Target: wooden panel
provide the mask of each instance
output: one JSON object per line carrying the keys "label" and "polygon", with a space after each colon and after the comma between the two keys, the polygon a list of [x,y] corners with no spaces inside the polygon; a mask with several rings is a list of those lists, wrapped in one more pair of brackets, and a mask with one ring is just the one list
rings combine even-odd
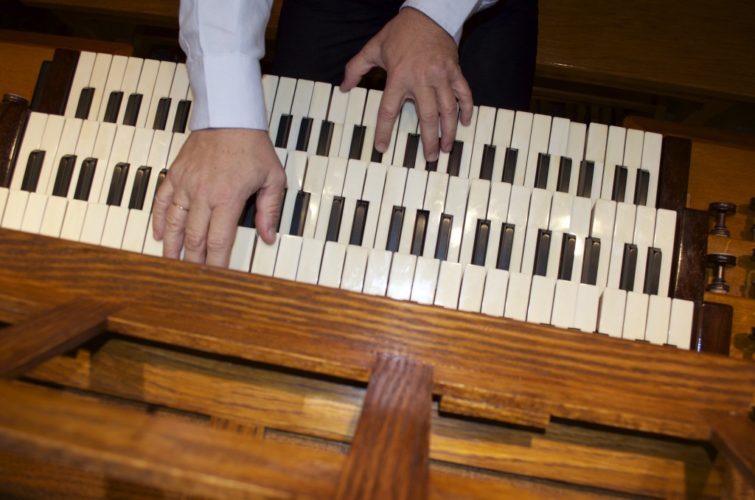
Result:
{"label": "wooden panel", "polygon": [[470,400],[479,395],[526,396],[536,400],[554,416],[676,436],[705,439],[709,432],[698,412],[703,409],[733,410],[749,407],[755,385],[755,367],[736,360],[562,330],[333,290],[93,247],[9,231],[0,231],[1,294],[36,296],[41,302],[79,296],[117,296],[130,305],[112,316],[108,327],[119,333],[231,356],[357,380],[366,381],[373,352],[398,351],[434,367],[436,395],[475,386],[478,392],[467,395]]}
{"label": "wooden panel", "polygon": [[755,353],[755,336],[752,335],[752,328],[755,327],[755,307],[753,307],[753,300],[745,298],[711,293],[709,292],[705,294],[705,301],[730,305],[733,309],[732,326],[732,336],[730,350],[730,355],[733,357],[753,360]]}
{"label": "wooden panel", "polygon": [[712,440],[716,447],[737,470],[750,485],[750,489],[755,489],[755,420],[747,413],[719,413],[709,414],[712,430]]}
{"label": "wooden panel", "polygon": [[377,355],[372,371],[365,400],[349,454],[343,467],[336,492],[336,499],[375,499],[390,498],[398,500],[419,500],[427,497],[429,476],[429,445],[432,387],[432,367],[421,365],[406,357],[382,354]]}

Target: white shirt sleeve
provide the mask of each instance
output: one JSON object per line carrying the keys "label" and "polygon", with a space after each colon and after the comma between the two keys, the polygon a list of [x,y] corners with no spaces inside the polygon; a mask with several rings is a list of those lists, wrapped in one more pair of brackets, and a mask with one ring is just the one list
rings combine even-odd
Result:
{"label": "white shirt sleeve", "polygon": [[461,39],[463,26],[465,22],[472,14],[496,4],[497,0],[406,0],[403,4],[401,8],[410,7],[420,11],[429,17],[453,37],[457,45]]}
{"label": "white shirt sleeve", "polygon": [[181,0],[179,17],[180,25],[180,43],[187,57],[187,65],[194,99],[191,124],[193,130],[212,128],[246,128],[266,130],[268,126],[261,84],[260,60],[264,55],[265,29],[269,18],[272,0]]}

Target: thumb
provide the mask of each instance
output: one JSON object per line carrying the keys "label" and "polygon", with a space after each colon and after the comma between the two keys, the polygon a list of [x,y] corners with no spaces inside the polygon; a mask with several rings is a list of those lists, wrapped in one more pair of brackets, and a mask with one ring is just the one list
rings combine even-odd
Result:
{"label": "thumb", "polygon": [[369,42],[347,63],[345,70],[344,78],[340,86],[341,91],[346,92],[357,86],[362,77],[371,69],[376,66],[380,65],[379,60],[379,45]]}
{"label": "thumb", "polygon": [[255,225],[260,236],[266,243],[271,244],[275,241],[276,231],[281,210],[285,185],[285,175],[280,169],[280,174],[273,182],[266,184],[257,192],[256,201],[256,206]]}

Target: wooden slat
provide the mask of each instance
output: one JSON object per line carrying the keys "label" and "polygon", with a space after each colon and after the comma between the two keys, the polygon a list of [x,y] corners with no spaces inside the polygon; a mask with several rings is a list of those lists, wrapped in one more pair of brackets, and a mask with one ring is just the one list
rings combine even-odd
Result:
{"label": "wooden slat", "polygon": [[741,413],[709,413],[708,417],[712,427],[712,441],[717,448],[736,469],[749,484],[751,490],[755,490],[755,422],[751,414]]}
{"label": "wooden slat", "polygon": [[[710,430],[699,412],[705,409],[740,410],[749,406],[755,385],[755,366],[739,361],[540,326],[323,288],[98,248],[9,231],[0,231],[0,262],[0,294],[36,296],[39,301],[61,300],[78,296],[117,296],[131,305],[110,317],[109,328],[115,332],[200,350],[366,382],[373,354],[382,351],[403,353],[434,368],[435,395],[476,387],[470,398],[500,395],[505,399],[526,396],[537,401],[553,416],[694,439],[707,439]],[[516,380],[517,384],[500,384],[501,380]]]}
{"label": "wooden slat", "polygon": [[96,335],[104,331],[108,317],[117,308],[112,304],[99,302],[84,298],[56,308],[29,320],[0,330],[0,345],[4,346],[0,352],[0,378],[12,378],[48,359],[76,347]]}
{"label": "wooden slat", "polygon": [[336,495],[337,499],[375,499],[390,498],[398,500],[415,500],[427,498],[429,475],[429,445],[432,387],[432,367],[422,365],[402,356],[379,354],[372,371],[365,400],[350,451],[340,477]]}

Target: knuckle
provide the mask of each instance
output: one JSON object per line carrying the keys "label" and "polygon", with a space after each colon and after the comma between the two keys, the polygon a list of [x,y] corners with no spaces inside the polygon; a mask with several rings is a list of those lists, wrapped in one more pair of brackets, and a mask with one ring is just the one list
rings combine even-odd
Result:
{"label": "knuckle", "polygon": [[177,214],[169,210],[165,217],[165,220],[167,228],[174,231],[182,228],[183,224],[182,218]]}
{"label": "knuckle", "polygon": [[208,252],[221,252],[226,250],[231,247],[231,239],[228,235],[222,234],[216,234],[208,237],[206,243],[206,247]]}
{"label": "knuckle", "polygon": [[378,112],[378,119],[382,121],[393,121],[397,118],[398,114],[395,110],[385,107],[381,107]]}
{"label": "knuckle", "polygon": [[195,232],[191,232],[187,231],[184,241],[184,245],[188,251],[200,251],[204,249],[206,240],[205,235]]}

